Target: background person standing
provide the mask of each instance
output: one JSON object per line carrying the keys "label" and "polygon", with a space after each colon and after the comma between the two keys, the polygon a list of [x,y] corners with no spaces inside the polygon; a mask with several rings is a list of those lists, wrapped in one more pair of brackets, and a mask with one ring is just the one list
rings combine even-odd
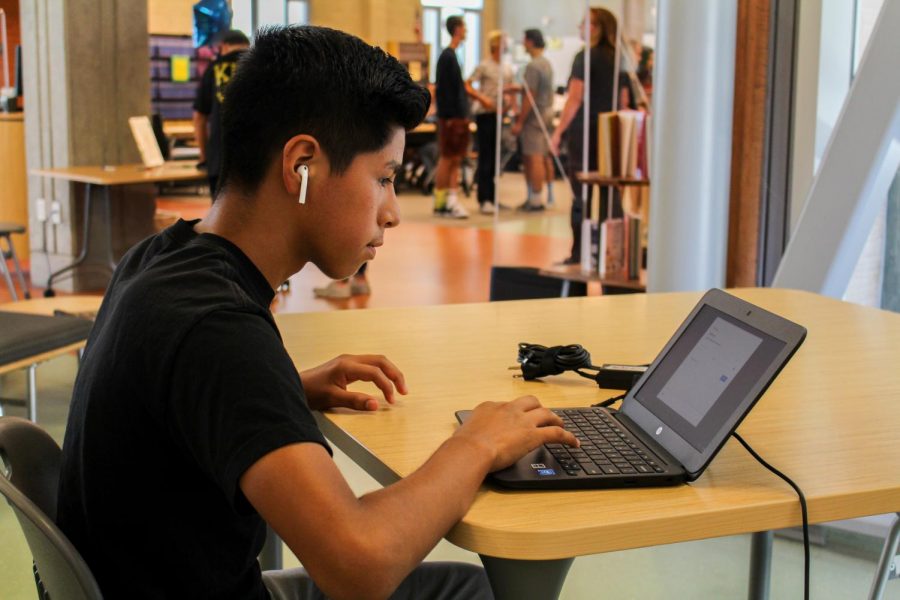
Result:
{"label": "background person standing", "polygon": [[[502,32],[494,31],[489,34],[490,56],[480,63],[466,82],[466,92],[477,99],[474,109],[478,147],[477,180],[477,196],[482,214],[491,214],[494,210],[497,127],[496,122],[498,109],[496,105],[501,71],[504,88],[513,84],[514,72],[509,64],[502,65],[501,56],[503,51]],[[501,117],[511,105],[511,95],[504,93],[504,106],[500,108]],[[474,89],[473,82],[478,84],[478,90]]]}
{"label": "background person standing", "polygon": [[458,194],[459,174],[461,165],[469,146],[469,112],[467,92],[456,53],[456,50],[466,37],[466,25],[461,16],[450,16],[446,22],[446,28],[451,37],[450,45],[442,51],[436,66],[436,98],[438,122],[439,159],[437,164],[434,197],[434,215],[460,219],[468,218],[469,214],[459,201]]}
{"label": "background person standing", "polygon": [[549,132],[552,126],[553,76],[551,63],[543,56],[545,44],[541,31],[537,29],[527,29],[524,35],[524,46],[531,59],[526,68],[523,76],[525,89],[522,90],[522,109],[512,129],[512,134],[520,136],[523,159],[528,190],[526,200],[518,209],[525,211],[544,211],[542,197],[544,181],[548,181],[548,202],[552,203],[551,197],[550,175],[547,171],[547,158],[550,150],[549,141],[541,125],[542,121]]}
{"label": "background person standing", "polygon": [[[598,114],[614,110],[613,94],[616,66],[617,23],[614,15],[607,10],[600,8],[590,8],[590,113],[588,125],[588,140],[583,138],[584,107],[583,100],[585,73],[585,53],[582,49],[574,58],[568,85],[566,102],[559,123],[551,139],[551,150],[558,154],[562,135],[566,132],[568,153],[567,169],[573,192],[571,219],[573,243],[570,255],[562,264],[578,264],[581,260],[581,228],[583,217],[582,189],[586,188],[584,206],[591,215],[592,186],[584,186],[575,179],[575,172],[582,170],[583,143],[588,143],[588,170],[596,170],[598,161],[597,150]],[[629,84],[627,75],[623,71],[619,77],[620,105],[628,107],[629,103]],[[608,215],[609,188],[602,187],[600,194],[600,209],[601,221]],[[621,216],[620,208],[614,216]]]}
{"label": "background person standing", "polygon": [[194,131],[200,153],[200,167],[205,163],[208,176],[211,197],[214,203],[217,194],[222,165],[222,137],[221,114],[225,88],[235,72],[239,58],[246,51],[250,44],[249,40],[245,34],[238,30],[229,30],[222,35],[219,41],[219,57],[209,65],[204,73],[193,107],[193,117]]}

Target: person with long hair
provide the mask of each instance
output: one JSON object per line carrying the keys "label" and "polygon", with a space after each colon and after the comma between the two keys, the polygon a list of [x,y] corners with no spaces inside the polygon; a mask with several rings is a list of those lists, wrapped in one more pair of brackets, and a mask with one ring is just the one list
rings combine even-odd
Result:
{"label": "person with long hair", "polygon": [[[598,113],[611,111],[615,108],[613,99],[616,64],[617,23],[614,15],[604,8],[590,8],[590,112],[588,124],[588,140],[583,137],[584,109],[583,103],[585,79],[585,51],[581,50],[574,59],[567,90],[567,98],[558,124],[551,139],[551,151],[558,155],[562,137],[566,133],[568,159],[566,165],[572,187],[573,197],[571,212],[571,224],[573,235],[573,243],[570,256],[564,260],[563,264],[578,264],[581,260],[581,226],[585,210],[591,215],[592,186],[584,186],[576,180],[575,173],[582,170],[583,143],[588,143],[588,170],[595,170],[597,162]],[[619,106],[629,106],[629,90],[627,76],[622,72],[619,76]],[[601,221],[608,213],[609,190],[602,187],[600,197]],[[582,202],[582,187],[586,187],[586,196]]]}

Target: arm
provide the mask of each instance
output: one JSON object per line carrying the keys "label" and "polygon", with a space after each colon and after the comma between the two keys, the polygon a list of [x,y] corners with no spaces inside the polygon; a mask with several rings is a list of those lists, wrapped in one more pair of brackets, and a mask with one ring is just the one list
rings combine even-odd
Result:
{"label": "arm", "polygon": [[524,125],[524,124],[532,110],[533,104],[523,85],[521,97],[522,98],[521,109],[518,113],[515,121],[512,126],[511,131],[514,135],[518,135],[521,131]]}
{"label": "arm", "polygon": [[485,403],[476,408],[471,419],[446,440],[423,466],[402,481],[357,499],[322,446],[310,443],[293,444],[268,453],[245,471],[239,483],[245,496],[295,553],[320,588],[332,598],[386,598],[450,528],[465,515],[487,473],[507,465],[541,443],[578,443],[571,435],[559,427],[560,420],[530,395],[508,403]]}
{"label": "arm", "polygon": [[563,134],[569,126],[583,103],[584,81],[577,78],[571,78],[569,82],[566,101],[558,124],[553,134],[551,141],[551,149],[554,154],[558,154],[560,141]]}
{"label": "arm", "polygon": [[195,110],[193,113],[193,123],[195,139],[199,149],[199,159],[201,163],[206,162],[206,150],[208,135],[208,116]]}
{"label": "arm", "polygon": [[490,112],[496,109],[494,100],[476,90],[472,84],[472,78],[465,81],[464,84],[467,95],[479,102],[486,111]]}
{"label": "arm", "polygon": [[200,154],[200,163],[206,162],[206,154],[208,138],[208,120],[209,116],[212,111],[213,103],[212,96],[214,92],[213,70],[213,66],[209,65],[204,73],[198,90],[198,94],[193,106],[193,117],[194,133]]}

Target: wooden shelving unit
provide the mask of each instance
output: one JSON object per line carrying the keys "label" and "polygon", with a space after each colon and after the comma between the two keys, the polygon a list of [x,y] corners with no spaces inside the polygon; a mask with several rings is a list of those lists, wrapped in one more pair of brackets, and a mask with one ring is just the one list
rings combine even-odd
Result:
{"label": "wooden shelving unit", "polygon": [[[546,276],[571,281],[587,283],[600,283],[603,294],[630,293],[641,293],[646,291],[646,283],[641,279],[602,278],[596,271],[584,272],[580,265],[562,265],[540,269],[539,274]],[[601,187],[605,186],[618,188],[648,186],[651,182],[647,179],[600,176],[598,172],[593,171],[589,172],[576,172],[575,177],[578,182]]]}

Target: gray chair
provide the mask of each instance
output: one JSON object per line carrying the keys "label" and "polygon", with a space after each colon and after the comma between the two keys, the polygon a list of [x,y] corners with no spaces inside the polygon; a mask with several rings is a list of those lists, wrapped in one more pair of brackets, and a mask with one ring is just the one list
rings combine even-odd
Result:
{"label": "gray chair", "polygon": [[0,417],[0,495],[5,497],[17,517],[32,554],[38,595],[41,600],[94,600],[102,598],[99,587],[83,558],[55,524],[61,450],[54,440],[42,429],[30,421],[15,417]]}
{"label": "gray chair", "polygon": [[7,260],[11,258],[25,298],[28,299],[31,297],[30,290],[26,282],[11,239],[11,235],[16,234],[24,234],[26,230],[24,226],[18,224],[2,222],[0,225],[0,240],[5,240],[7,248],[5,250],[0,245],[0,271],[5,279],[13,301],[18,300],[16,289],[7,265]]}

